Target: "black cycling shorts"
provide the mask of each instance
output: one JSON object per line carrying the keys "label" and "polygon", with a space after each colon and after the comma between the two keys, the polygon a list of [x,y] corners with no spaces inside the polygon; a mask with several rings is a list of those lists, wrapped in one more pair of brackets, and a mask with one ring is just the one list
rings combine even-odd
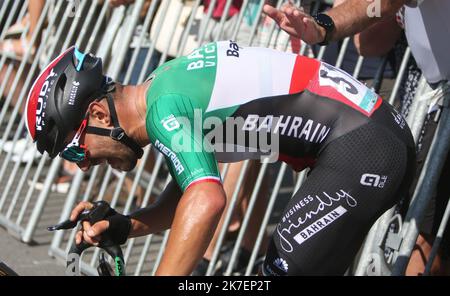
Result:
{"label": "black cycling shorts", "polygon": [[396,203],[407,191],[413,177],[415,162],[415,152],[413,138],[404,120],[398,118],[390,105],[383,103],[381,107],[375,112],[369,122],[332,141],[320,152],[315,165],[305,182],[288,203],[272,237],[263,267],[263,275],[343,275],[359,250],[366,235],[377,218]]}

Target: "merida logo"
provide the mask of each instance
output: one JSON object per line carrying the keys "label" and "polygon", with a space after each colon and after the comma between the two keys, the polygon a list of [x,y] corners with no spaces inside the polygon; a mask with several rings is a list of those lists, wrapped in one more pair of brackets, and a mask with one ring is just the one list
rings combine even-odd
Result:
{"label": "merida logo", "polygon": [[162,153],[170,159],[177,173],[177,175],[180,175],[184,170],[184,168],[177,156],[177,155],[168,148],[158,140],[156,140],[154,146]]}

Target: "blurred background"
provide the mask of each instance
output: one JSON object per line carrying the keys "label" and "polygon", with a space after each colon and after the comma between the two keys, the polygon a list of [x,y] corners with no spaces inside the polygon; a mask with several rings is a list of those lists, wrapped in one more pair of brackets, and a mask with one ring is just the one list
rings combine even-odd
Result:
{"label": "blurred background", "polygon": [[[279,8],[285,1],[244,0],[121,0],[79,0],[73,1],[39,0],[1,0],[0,7],[0,259],[22,275],[63,275],[67,253],[74,240],[74,231],[49,233],[46,227],[68,218],[71,208],[81,200],[105,200],[118,210],[126,213],[153,203],[170,179],[163,157],[152,147],[146,147],[144,156],[133,171],[126,173],[117,171],[105,165],[96,167],[84,174],[72,164],[57,158],[52,161],[45,155],[39,155],[27,133],[23,113],[25,101],[34,79],[46,65],[68,47],[75,45],[83,52],[90,52],[102,58],[106,74],[122,84],[137,84],[145,81],[155,68],[169,60],[188,53],[206,43],[219,40],[236,40],[240,46],[262,46],[313,57],[343,69],[366,84],[399,109],[411,127],[419,150],[423,151],[424,175],[432,164],[424,164],[431,144],[423,145],[424,135],[433,139],[434,133],[423,131],[425,122],[437,121],[439,110],[429,111],[431,90],[425,81],[411,54],[402,27],[393,19],[392,28],[399,36],[391,43],[380,43],[374,50],[358,35],[325,46],[310,46],[280,30],[276,24],[262,13],[263,4],[267,2]],[[254,275],[263,260],[268,236],[272,233],[287,201],[306,178],[307,171],[296,173],[284,164],[263,164],[251,161],[220,166],[229,204],[209,248],[194,275]],[[390,275],[400,255],[403,242],[417,239],[421,222],[430,205],[436,208],[430,240],[439,244],[436,248],[439,261],[426,257],[432,274],[448,274],[448,242],[439,227],[445,229],[448,213],[444,214],[450,191],[445,189],[436,203],[432,196],[405,199],[385,214],[373,227],[347,275]],[[128,275],[153,275],[161,258],[169,231],[129,240],[123,247]],[[81,271],[87,275],[97,275],[99,249],[89,249],[82,258]],[[326,10],[338,4],[331,0],[293,1],[312,14]],[[433,260],[439,265],[432,269]],[[415,187],[410,192],[414,197]]]}

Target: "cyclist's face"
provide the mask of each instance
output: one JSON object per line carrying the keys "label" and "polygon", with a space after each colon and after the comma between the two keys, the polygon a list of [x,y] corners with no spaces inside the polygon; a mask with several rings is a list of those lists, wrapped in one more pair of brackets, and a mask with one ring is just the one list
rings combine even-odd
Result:
{"label": "cyclist's face", "polygon": [[136,166],[137,158],[133,151],[123,144],[108,137],[91,134],[85,134],[85,143],[88,148],[88,157],[84,161],[77,163],[81,170],[86,171],[92,166],[93,166],[105,163],[109,164],[113,168],[122,171],[130,171]]}
{"label": "cyclist's face", "polygon": [[[83,121],[82,128],[79,129],[77,133],[74,132],[69,135],[67,139],[67,143],[74,143],[74,138],[77,147],[72,147],[72,150],[64,151],[68,153],[61,153],[61,156],[67,160],[75,162],[83,171],[87,171],[90,167],[104,163],[111,165],[115,169],[123,171],[130,171],[136,166],[137,158],[134,152],[125,145],[106,136],[102,136],[90,133],[86,133],[86,125],[95,126],[100,128],[109,129],[113,128],[110,120],[105,120],[107,114],[99,112],[93,112],[97,115],[90,115]],[[84,148],[79,150],[78,147]]]}

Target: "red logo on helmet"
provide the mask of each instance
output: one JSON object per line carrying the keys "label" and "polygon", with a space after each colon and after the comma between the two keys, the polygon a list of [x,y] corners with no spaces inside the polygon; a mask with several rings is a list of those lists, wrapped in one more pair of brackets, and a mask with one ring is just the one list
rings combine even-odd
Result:
{"label": "red logo on helmet", "polygon": [[45,110],[48,93],[50,89],[52,82],[52,78],[58,76],[53,70],[57,63],[68,53],[73,50],[74,47],[71,47],[56,58],[50,63],[38,77],[31,88],[27,101],[26,110],[27,122],[27,128],[34,141],[35,139],[36,131],[41,131],[44,125],[43,119],[45,116]]}

